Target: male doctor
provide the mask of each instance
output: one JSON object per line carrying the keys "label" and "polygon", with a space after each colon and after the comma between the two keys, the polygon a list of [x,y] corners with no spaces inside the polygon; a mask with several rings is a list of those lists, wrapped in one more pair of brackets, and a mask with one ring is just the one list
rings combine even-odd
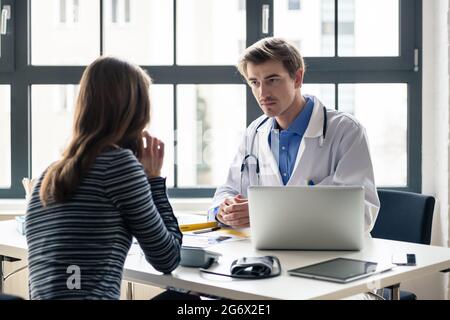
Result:
{"label": "male doctor", "polygon": [[249,125],[229,170],[226,183],[217,189],[213,201],[213,207],[209,212],[209,219],[234,228],[249,227],[247,188],[251,185],[277,186],[322,185],[361,185],[365,187],[365,230],[368,234],[373,226],[380,206],[375,186],[373,169],[365,130],[355,118],[348,114],[330,109],[326,109],[316,97],[303,95],[301,91],[305,69],[303,58],[295,47],[282,39],[273,37],[262,39],[245,50],[238,64],[238,70],[244,76],[252,90],[253,94],[264,114]]}

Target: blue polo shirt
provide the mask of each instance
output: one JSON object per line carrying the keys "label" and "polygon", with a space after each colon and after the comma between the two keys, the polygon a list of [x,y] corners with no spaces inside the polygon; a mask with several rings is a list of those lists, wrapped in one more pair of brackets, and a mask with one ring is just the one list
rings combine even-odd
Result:
{"label": "blue polo shirt", "polygon": [[277,160],[278,165],[283,184],[286,185],[290,178],[294,168],[299,147],[304,134],[307,128],[313,111],[314,103],[312,99],[306,96],[306,103],[303,109],[286,130],[280,130],[278,123],[274,120],[269,140],[269,144],[276,160]]}

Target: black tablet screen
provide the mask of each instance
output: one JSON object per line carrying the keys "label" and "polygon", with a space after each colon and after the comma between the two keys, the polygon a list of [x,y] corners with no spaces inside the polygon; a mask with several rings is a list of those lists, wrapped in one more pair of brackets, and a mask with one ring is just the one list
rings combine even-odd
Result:
{"label": "black tablet screen", "polygon": [[347,279],[374,272],[377,267],[377,263],[365,261],[343,258],[337,258],[335,259],[326,261],[308,266],[303,267],[291,270],[288,272],[293,274],[298,273],[315,276],[319,276],[324,277],[337,279],[345,281]]}

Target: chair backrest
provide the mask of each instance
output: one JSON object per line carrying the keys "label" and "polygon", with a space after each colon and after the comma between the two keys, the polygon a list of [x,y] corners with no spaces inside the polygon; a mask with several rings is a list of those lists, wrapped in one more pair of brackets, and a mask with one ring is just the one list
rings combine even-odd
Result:
{"label": "chair backrest", "polygon": [[373,229],[371,233],[373,237],[378,238],[426,244],[430,244],[431,238],[431,233],[433,214],[435,203],[434,197],[415,193],[389,190],[378,190],[378,194],[380,201],[380,209]]}

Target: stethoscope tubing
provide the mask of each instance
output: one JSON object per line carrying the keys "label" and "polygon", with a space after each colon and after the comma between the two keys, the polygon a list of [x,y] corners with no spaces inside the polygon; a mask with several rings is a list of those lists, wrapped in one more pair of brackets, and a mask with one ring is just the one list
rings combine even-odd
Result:
{"label": "stethoscope tubing", "polygon": [[[251,140],[250,153],[247,153],[244,158],[241,165],[241,174],[242,174],[248,164],[247,161],[250,158],[254,158],[256,163],[256,172],[258,175],[260,171],[259,164],[259,160],[257,156],[253,154],[254,144],[258,133],[258,129],[270,118],[266,117],[260,122],[256,128]],[[320,147],[322,147],[324,142],[325,142],[327,130],[327,110],[325,106],[323,108],[324,121],[323,122],[323,130],[321,139],[319,143]]]}

